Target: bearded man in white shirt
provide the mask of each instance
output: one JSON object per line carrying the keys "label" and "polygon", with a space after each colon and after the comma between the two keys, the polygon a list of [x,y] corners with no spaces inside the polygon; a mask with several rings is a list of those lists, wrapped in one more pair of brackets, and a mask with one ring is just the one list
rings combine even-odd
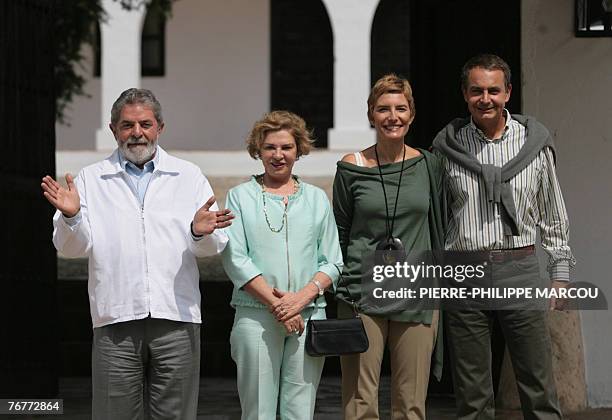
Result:
{"label": "bearded man in white shirt", "polygon": [[53,243],[65,257],[89,257],[88,288],[93,329],[92,381],[93,385],[92,418],[97,419],[123,419],[142,418],[146,412],[153,419],[196,419],[199,382],[201,310],[200,306],[199,275],[196,258],[220,253],[228,241],[222,229],[230,225],[233,216],[228,209],[218,210],[210,185],[197,166],[167,154],[157,143],[164,126],[160,104],[150,90],[130,88],[122,93],[112,106],[110,128],[119,146],[108,158],[84,168],[74,180],[70,174],[66,175],[66,188],[49,176],[44,177],[41,184],[45,198],[55,207]]}

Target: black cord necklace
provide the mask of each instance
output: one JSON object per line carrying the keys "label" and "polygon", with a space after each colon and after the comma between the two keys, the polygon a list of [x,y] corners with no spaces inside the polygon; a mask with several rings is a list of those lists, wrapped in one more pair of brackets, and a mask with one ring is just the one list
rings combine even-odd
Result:
{"label": "black cord necklace", "polygon": [[390,216],[386,191],[385,184],[376,145],[375,146],[375,153],[384,197],[386,214],[386,227],[387,235],[386,239],[379,244],[376,249],[379,250],[395,250],[402,251],[404,248],[400,239],[393,236],[393,231],[395,218],[398,205],[398,201],[405,160],[405,144],[403,150],[402,162],[401,167],[393,212],[393,216],[391,218]]}

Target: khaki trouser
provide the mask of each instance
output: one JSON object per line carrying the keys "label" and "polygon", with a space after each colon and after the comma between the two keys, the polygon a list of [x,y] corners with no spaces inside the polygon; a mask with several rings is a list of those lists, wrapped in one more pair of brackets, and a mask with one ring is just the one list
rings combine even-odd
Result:
{"label": "khaki trouser", "polygon": [[[391,419],[425,419],[425,402],[429,379],[431,357],[437,334],[439,312],[435,310],[431,326],[418,323],[391,321],[385,318],[361,315],[369,340],[369,348],[365,353],[341,356],[342,380],[342,400],[345,420],[370,419],[379,419],[378,396],[381,366],[385,345],[388,344],[391,360]],[[351,309],[345,304],[339,301],[338,308],[339,319],[351,316]]]}
{"label": "khaki trouser", "polygon": [[[495,317],[500,324],[508,349],[515,375],[524,419],[529,420],[558,420],[562,418],[552,372],[552,352],[546,310],[535,310],[517,309],[515,310],[462,310],[445,312],[445,328],[450,359],[453,375],[454,390],[457,404],[457,418],[461,420],[494,420],[495,414],[494,391],[491,368],[491,333]],[[539,284],[539,264],[535,254],[526,257],[502,262],[493,262],[490,266],[491,274],[490,283],[498,287],[506,287]],[[529,302],[524,302],[526,309]]]}

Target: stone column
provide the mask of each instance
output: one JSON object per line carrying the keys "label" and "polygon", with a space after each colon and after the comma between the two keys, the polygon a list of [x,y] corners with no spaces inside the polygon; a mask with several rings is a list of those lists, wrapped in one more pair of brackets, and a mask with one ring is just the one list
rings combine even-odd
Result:
{"label": "stone column", "polygon": [[[580,316],[579,311],[567,311],[563,312],[555,311],[550,313],[549,323],[551,338],[553,362],[553,374],[555,381],[561,409],[564,413],[576,412],[584,409],[587,405],[584,357],[584,350],[582,340]],[[509,352],[506,348],[502,369],[496,406],[500,408],[516,410],[520,409],[520,402]]]}
{"label": "stone column", "polygon": [[110,0],[102,0],[102,4],[108,19],[100,24],[101,38],[101,125],[96,134],[96,150],[111,150],[116,147],[116,143],[108,126],[110,119],[110,111],[113,103],[122,91],[128,88],[140,86],[141,62],[140,55],[141,45],[141,34],[146,8],[142,3],[137,9],[125,10],[118,1]]}
{"label": "stone column", "polygon": [[[609,40],[590,38],[588,43],[574,36],[572,27],[566,23],[573,20],[573,2],[565,1],[562,8],[556,0],[522,0],[521,5],[521,60],[523,113],[536,116],[538,120],[545,124],[553,135],[557,152],[557,171],[570,219],[570,247],[579,260],[577,266],[570,274],[572,280],[591,281],[605,291],[608,276],[608,252],[598,253],[598,250],[609,249],[608,237],[611,231],[606,210],[611,202],[609,198],[596,192],[604,188],[600,174],[607,173],[612,166],[605,157],[610,149],[602,140],[610,132],[608,123],[598,124],[606,119],[607,98],[600,97],[601,85],[610,86],[609,67],[612,62],[609,56]],[[566,413],[580,410],[588,405],[597,393],[605,394],[605,382],[594,380],[590,371],[607,380],[608,389],[612,383],[609,377],[612,372],[607,356],[612,348],[606,334],[612,317],[600,315],[607,311],[565,312],[551,312],[549,319],[554,372],[561,409]],[[516,395],[516,386],[509,363],[500,380],[500,389],[505,380],[509,388]],[[585,154],[575,155],[575,142],[578,137]],[[604,363],[595,363],[594,354],[601,354]],[[546,267],[548,257],[541,255],[540,266]],[[508,393],[507,405],[512,407],[512,395]],[[597,344],[593,337],[603,337]],[[562,99],[568,96],[573,98],[570,102]],[[544,271],[540,274],[546,278],[549,274]],[[584,84],[583,80],[598,81]],[[563,45],[562,50],[554,49],[559,45]],[[596,312],[597,316],[585,321]],[[591,323],[597,317],[599,322]]]}
{"label": "stone column", "polygon": [[329,16],[334,36],[334,127],[329,130],[328,141],[328,149],[333,150],[359,150],[374,143],[375,139],[374,131],[370,127],[366,116],[367,110],[366,102],[370,86],[370,30],[379,0],[361,0],[357,3],[353,0],[323,0]]}

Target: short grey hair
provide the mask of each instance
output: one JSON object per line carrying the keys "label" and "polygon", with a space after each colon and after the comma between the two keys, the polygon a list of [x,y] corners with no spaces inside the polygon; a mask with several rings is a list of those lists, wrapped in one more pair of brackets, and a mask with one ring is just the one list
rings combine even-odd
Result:
{"label": "short grey hair", "polygon": [[111,110],[111,125],[115,126],[119,121],[120,115],[124,105],[141,104],[151,108],[158,123],[161,125],[163,121],[161,106],[154,94],[148,89],[131,88],[122,92],[118,98],[114,103]]}

